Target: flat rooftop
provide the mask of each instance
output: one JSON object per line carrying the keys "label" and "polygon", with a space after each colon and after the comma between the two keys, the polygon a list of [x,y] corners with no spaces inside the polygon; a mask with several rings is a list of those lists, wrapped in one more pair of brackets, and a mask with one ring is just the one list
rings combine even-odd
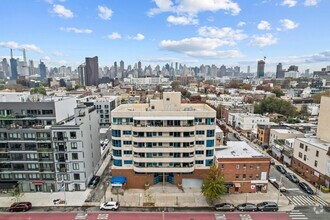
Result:
{"label": "flat rooftop", "polygon": [[[149,104],[121,104],[115,109],[111,112],[147,112],[166,111],[170,111],[168,110],[153,110],[149,108]],[[184,112],[205,111],[214,111],[213,109],[206,104],[181,104],[180,110],[178,110]],[[172,111],[176,111],[174,110],[169,110]]]}
{"label": "flat rooftop", "polygon": [[244,141],[228,141],[227,144],[227,146],[221,146],[216,150],[215,155],[217,159],[222,158],[242,158],[261,157],[269,157],[264,154],[256,150]]}
{"label": "flat rooftop", "polygon": [[306,143],[310,145],[312,145],[318,148],[328,151],[330,147],[330,142],[327,142],[315,137],[312,137],[308,138],[297,138],[297,140],[301,140],[299,141]]}
{"label": "flat rooftop", "polygon": [[303,134],[302,132],[291,129],[271,129],[274,131],[281,134]]}

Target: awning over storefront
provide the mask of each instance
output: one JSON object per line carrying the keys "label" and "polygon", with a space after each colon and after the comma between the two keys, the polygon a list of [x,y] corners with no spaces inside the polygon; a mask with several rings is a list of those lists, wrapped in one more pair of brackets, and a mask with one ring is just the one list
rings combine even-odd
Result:
{"label": "awning over storefront", "polygon": [[225,185],[227,188],[234,187],[234,183],[232,182],[225,182]]}
{"label": "awning over storefront", "polygon": [[18,181],[1,181],[0,184],[0,189],[13,189],[18,183]]}
{"label": "awning over storefront", "polygon": [[126,182],[126,177],[124,176],[113,176],[110,181],[110,184],[113,186],[121,186],[125,184]]}
{"label": "awning over storefront", "polygon": [[234,185],[236,188],[240,188],[241,186],[241,184],[239,183],[234,183]]}
{"label": "awning over storefront", "polygon": [[45,183],[42,181],[32,181],[32,184],[37,185],[43,185]]}

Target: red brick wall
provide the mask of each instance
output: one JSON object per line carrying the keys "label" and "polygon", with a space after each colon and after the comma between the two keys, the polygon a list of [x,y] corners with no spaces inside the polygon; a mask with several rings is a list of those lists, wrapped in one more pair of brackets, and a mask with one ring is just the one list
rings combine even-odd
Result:
{"label": "red brick wall", "polygon": [[[251,184],[251,180],[261,180],[261,172],[267,172],[267,181],[270,167],[270,158],[218,158],[218,168],[221,169],[223,175],[226,182],[240,183],[241,185],[238,191],[243,193],[250,192],[255,192],[257,188],[251,189],[251,185],[255,185],[256,184]],[[235,187],[230,188],[230,192],[234,192]],[[242,169],[244,164],[246,165],[246,169]],[[236,164],[239,164],[239,169],[236,168]],[[267,188],[262,190],[262,192],[266,192]],[[239,178],[236,178],[236,174],[239,174]],[[247,175],[246,176],[244,181],[243,174]],[[250,165],[253,165],[253,169],[250,168]],[[224,168],[222,170],[222,164],[224,164]],[[258,163],[259,165],[259,169],[257,169]],[[260,175],[256,178],[256,174]],[[252,178],[249,176],[252,175]]]}
{"label": "red brick wall", "polygon": [[[309,166],[297,159],[293,157],[292,160],[291,165],[294,171],[295,171],[305,178],[308,181],[314,185],[317,184],[325,185],[325,180],[327,179],[330,183],[330,177],[322,174],[320,173],[316,170]],[[313,175],[315,170],[317,172],[319,173],[319,177]]]}

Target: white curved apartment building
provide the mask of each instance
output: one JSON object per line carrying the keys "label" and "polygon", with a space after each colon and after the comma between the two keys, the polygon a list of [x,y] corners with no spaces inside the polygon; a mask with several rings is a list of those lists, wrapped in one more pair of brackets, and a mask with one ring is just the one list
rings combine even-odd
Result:
{"label": "white curved apartment building", "polygon": [[146,104],[126,104],[118,106],[112,113],[112,149],[113,159],[112,176],[118,175],[125,176],[127,180],[126,187],[131,188],[143,188],[147,185],[151,185],[161,182],[168,182],[174,184],[182,184],[186,186],[200,183],[213,161],[214,155],[216,120],[216,111],[205,104],[181,104],[181,92],[164,92],[162,100],[152,100]]}

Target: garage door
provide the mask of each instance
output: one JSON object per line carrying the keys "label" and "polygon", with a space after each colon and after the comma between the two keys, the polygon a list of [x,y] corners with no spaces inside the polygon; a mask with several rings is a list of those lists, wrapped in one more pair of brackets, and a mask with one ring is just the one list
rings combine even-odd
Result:
{"label": "garage door", "polygon": [[201,188],[203,181],[202,179],[193,179],[186,178],[182,179],[182,184],[183,188]]}

